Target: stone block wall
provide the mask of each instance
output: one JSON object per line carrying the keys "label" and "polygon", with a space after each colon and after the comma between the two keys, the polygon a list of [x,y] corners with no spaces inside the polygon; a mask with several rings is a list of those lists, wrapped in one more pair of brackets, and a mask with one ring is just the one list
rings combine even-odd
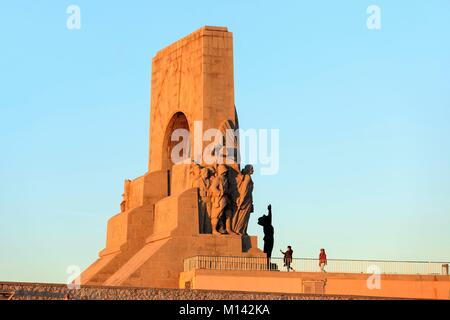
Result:
{"label": "stone block wall", "polygon": [[297,294],[263,293],[227,291],[177,289],[142,288],[130,287],[115,287],[83,285],[79,290],[68,290],[66,285],[62,284],[36,283],[4,282],[0,282],[0,294],[14,293],[11,300],[64,300],[67,293],[69,294],[70,300],[335,300],[374,299],[367,297],[345,296]]}

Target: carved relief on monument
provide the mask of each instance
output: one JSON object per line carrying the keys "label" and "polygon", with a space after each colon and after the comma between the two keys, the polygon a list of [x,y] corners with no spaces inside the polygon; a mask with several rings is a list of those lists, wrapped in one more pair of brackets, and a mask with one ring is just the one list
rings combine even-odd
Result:
{"label": "carved relief on monument", "polygon": [[232,163],[236,164],[239,163],[238,152],[239,148],[238,143],[238,136],[236,135],[237,125],[235,125],[233,121],[228,119],[223,121],[219,127],[215,141],[217,144],[215,149],[219,149],[218,155],[223,159],[223,163]]}
{"label": "carved relief on monument", "polygon": [[212,201],[210,189],[212,179],[215,173],[215,169],[212,167],[203,167],[199,165],[194,162],[192,162],[190,170],[190,179],[192,183],[191,187],[198,188],[198,198],[199,220],[199,232],[203,234],[206,233],[212,233],[211,219]]}
{"label": "carved relief on monument", "polygon": [[122,195],[122,200],[120,204],[120,208],[121,212],[124,212],[128,210],[129,208],[130,202],[129,197],[130,199],[130,188],[131,180],[127,179],[124,182],[124,192]]}
{"label": "carved relief on monument", "polygon": [[124,212],[138,207],[143,205],[144,185],[144,177],[142,176],[133,180],[127,179],[124,182],[124,191],[122,195],[122,199],[120,205],[120,212]]}
{"label": "carved relief on monument", "polygon": [[190,170],[190,175],[193,187],[198,189],[199,227],[200,233],[225,234],[232,234],[247,235],[247,228],[250,215],[253,211],[253,182],[250,175],[253,174],[253,166],[248,165],[240,172],[236,172],[233,168],[223,164],[216,165],[208,167],[203,167],[193,161]]}
{"label": "carved relief on monument", "polygon": [[234,211],[234,205],[231,194],[232,190],[230,187],[228,171],[228,167],[223,164],[217,165],[217,172],[210,187],[212,198],[212,211],[211,216],[212,234],[235,234],[231,227],[232,216]]}
{"label": "carved relief on monument", "polygon": [[233,217],[233,230],[237,233],[241,235],[247,235],[247,228],[249,220],[250,214],[254,211],[253,204],[253,182],[251,176],[253,174],[254,170],[252,165],[246,165],[238,176],[238,181],[237,188],[239,196],[237,199],[236,207],[236,211]]}

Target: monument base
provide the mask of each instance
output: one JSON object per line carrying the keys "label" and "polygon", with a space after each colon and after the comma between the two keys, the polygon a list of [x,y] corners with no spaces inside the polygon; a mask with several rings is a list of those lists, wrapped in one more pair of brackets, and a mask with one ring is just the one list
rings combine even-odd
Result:
{"label": "monument base", "polygon": [[215,290],[283,293],[288,294],[307,294],[345,296],[356,296],[394,298],[433,299],[450,299],[450,277],[443,275],[404,275],[384,274],[380,275],[380,286],[375,288],[368,285],[368,274],[342,273],[295,272],[257,271],[196,269],[180,273],[179,288],[185,288],[205,290]]}
{"label": "monument base", "polygon": [[104,282],[104,285],[120,286],[139,286],[169,288],[177,288],[179,283],[179,276],[183,269],[183,265],[185,258],[200,255],[235,256],[251,257],[254,256],[261,256],[261,252],[253,247],[244,253],[242,252],[243,246],[249,245],[248,242],[256,243],[256,237],[246,238],[242,238],[239,236],[226,236],[199,235],[195,236],[186,236],[172,237],[156,240],[149,239],[149,242],[140,250],[116,272]]}
{"label": "monument base", "polygon": [[[99,253],[100,258],[81,274],[81,284],[121,286],[131,286],[165,288],[179,288],[179,275],[183,270],[185,259],[196,256],[261,257],[265,256],[261,250],[257,248],[257,236],[223,235],[200,234],[198,228],[198,196],[197,189],[189,189],[176,195],[166,197],[155,203],[154,210],[149,210],[147,206],[140,207],[130,212],[124,212],[112,218],[108,226],[108,239],[115,239],[115,235],[121,232],[125,233],[124,239],[131,239],[120,244],[115,241],[109,241],[106,248]],[[138,217],[148,215],[147,219],[134,219],[139,222],[152,221],[153,232],[143,241],[138,241],[141,237],[128,234],[130,230],[137,230],[133,223],[129,224],[125,231],[118,229],[118,225],[127,225],[123,223],[117,224],[111,221],[118,220],[133,221],[133,216]]]}

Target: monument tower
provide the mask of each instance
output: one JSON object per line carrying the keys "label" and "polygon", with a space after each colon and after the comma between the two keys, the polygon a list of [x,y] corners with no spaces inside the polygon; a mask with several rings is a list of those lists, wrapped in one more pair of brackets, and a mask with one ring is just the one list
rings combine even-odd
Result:
{"label": "monument tower", "polygon": [[[133,180],[125,180],[121,211],[108,220],[106,248],[99,253],[99,258],[81,274],[81,284],[141,286],[175,288],[179,287],[179,276],[185,259],[194,256],[232,256],[263,257],[263,253],[256,246],[256,237],[248,236],[246,232],[249,214],[252,210],[251,195],[253,184],[250,177],[253,169],[248,165],[241,172],[239,163],[228,165],[207,165],[201,156],[208,143],[194,138],[197,129],[202,134],[209,129],[217,129],[225,134],[227,129],[238,129],[238,120],[234,103],[233,48],[232,34],[224,27],[212,27],[206,26],[170,45],[157,53],[152,62],[150,131],[150,146],[148,172]],[[177,129],[184,129],[195,143],[189,148],[184,161],[174,162],[172,155],[176,142],[171,135]],[[224,156],[237,158],[239,147],[236,140],[234,146],[225,150]]]}

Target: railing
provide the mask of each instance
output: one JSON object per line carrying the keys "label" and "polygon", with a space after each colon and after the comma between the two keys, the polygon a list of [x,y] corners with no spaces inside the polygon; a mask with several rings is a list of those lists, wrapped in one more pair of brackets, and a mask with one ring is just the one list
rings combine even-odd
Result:
{"label": "railing", "polygon": [[[445,262],[405,261],[367,260],[352,260],[328,259],[327,264],[325,267],[326,272],[349,273],[369,273],[392,274],[434,275],[448,275],[449,263]],[[239,257],[217,256],[196,256],[184,260],[184,271],[188,271],[196,269],[230,270],[275,271],[287,271],[282,258],[271,258],[269,265],[265,257]],[[306,258],[294,258],[291,263],[292,271],[305,272],[320,272],[318,259]]]}

